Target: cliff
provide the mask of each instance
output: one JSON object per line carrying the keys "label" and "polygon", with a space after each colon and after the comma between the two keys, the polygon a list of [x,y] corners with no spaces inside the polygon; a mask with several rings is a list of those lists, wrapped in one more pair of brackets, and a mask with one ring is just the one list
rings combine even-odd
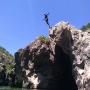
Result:
{"label": "cliff", "polygon": [[9,81],[9,77],[8,77],[11,72],[12,72],[14,65],[14,57],[4,48],[0,46],[0,85],[8,85]]}
{"label": "cliff", "polygon": [[88,30],[85,32],[79,31],[81,30],[77,31],[77,30],[73,32],[72,32],[74,43],[73,48],[72,46],[73,50],[73,53],[75,57],[74,58],[73,66],[74,68],[74,72],[76,76],[75,75],[76,79],[76,82],[78,86],[78,87],[80,90],[84,89],[85,90],[89,90],[90,88],[90,30]]}
{"label": "cliff", "polygon": [[29,45],[22,49],[19,49],[15,54],[15,63],[16,61],[15,68],[15,83],[16,85],[20,85],[21,87],[30,88],[45,88],[54,89],[58,88],[61,90],[80,90],[84,89],[85,90],[89,90],[90,86],[90,46],[90,31],[83,32],[80,30],[78,30],[66,22],[60,22],[56,24],[56,25],[49,29],[49,34],[48,38],[46,38],[43,36],[39,37]]}

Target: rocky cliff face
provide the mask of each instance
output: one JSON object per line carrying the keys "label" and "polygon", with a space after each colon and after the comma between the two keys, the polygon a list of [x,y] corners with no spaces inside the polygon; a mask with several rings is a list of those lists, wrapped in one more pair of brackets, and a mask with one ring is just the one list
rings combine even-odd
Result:
{"label": "rocky cliff face", "polygon": [[[47,43],[45,38],[38,38],[33,42],[25,48],[23,49],[18,50],[15,54],[15,60],[16,64],[15,67],[15,71],[16,77],[15,75],[16,80],[15,80],[16,82],[21,84],[22,87],[31,88],[45,88],[54,89],[58,88],[61,90],[84,90],[89,90],[90,84],[90,67],[89,63],[90,59],[90,42],[89,44],[90,38],[90,33],[89,31],[85,32],[78,30],[73,27],[66,22],[60,22],[53,27],[49,29],[48,43]],[[78,89],[77,87],[78,85]]]}
{"label": "rocky cliff face", "polygon": [[74,61],[73,65],[76,77],[76,82],[78,86],[79,89],[81,90],[85,89],[83,90],[89,90],[90,88],[90,30],[88,30],[85,32],[83,32],[79,30],[80,31],[74,30],[76,31],[72,31],[73,41],[74,39],[74,44],[72,48],[73,48],[73,54],[75,55],[74,60]]}
{"label": "rocky cliff face", "polygon": [[19,81],[23,82],[22,83],[23,88],[24,87],[33,88],[38,88],[38,87],[42,88],[46,88],[48,83],[47,79],[50,77],[51,77],[50,72],[51,72],[50,69],[51,71],[50,66],[49,55],[50,51],[49,49],[49,45],[44,42],[42,42],[42,38],[40,41],[40,39],[36,39],[33,43],[32,41],[32,44],[28,45],[26,48],[22,49],[21,49],[17,52],[15,53],[16,67],[15,71],[17,76],[15,77],[20,80],[16,80]]}

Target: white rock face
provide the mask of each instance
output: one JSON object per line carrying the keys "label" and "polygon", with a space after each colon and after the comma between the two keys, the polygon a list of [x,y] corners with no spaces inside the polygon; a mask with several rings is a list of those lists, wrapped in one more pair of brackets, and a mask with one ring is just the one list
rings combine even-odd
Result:
{"label": "white rock face", "polygon": [[[56,44],[61,47],[63,48],[61,49],[63,49],[65,53],[69,53],[71,51],[71,47],[73,43],[72,42],[72,38],[71,31],[70,31],[72,28],[69,24],[68,22],[62,22],[64,21],[57,23],[56,25],[49,30],[49,34],[51,45],[51,47],[53,51],[54,53],[54,50],[53,50],[55,45]],[[52,44],[53,44],[53,45],[52,46]]]}
{"label": "white rock face", "polygon": [[79,30],[72,30],[72,34],[74,42],[73,49],[73,53],[75,56],[74,61],[73,65],[74,63],[74,69],[76,73],[76,80],[79,90],[84,90],[82,89],[86,90],[90,90],[90,30],[89,30],[85,32],[83,32]]}
{"label": "white rock face", "polygon": [[[29,62],[27,63],[28,69],[27,68],[23,71],[25,71],[25,74],[23,78],[23,87],[27,87],[29,86],[31,88],[38,88],[39,85],[39,88],[47,88],[49,84],[48,83],[53,77],[52,71],[53,73],[53,68],[51,61],[53,62],[54,65],[55,57],[55,46],[56,44],[61,47],[64,52],[65,53],[71,56],[70,58],[73,60],[73,69],[75,77],[76,82],[78,87],[78,90],[90,90],[90,30],[86,31],[87,32],[82,32],[82,31],[75,28],[67,22],[59,22],[49,30],[49,36],[50,46],[46,45],[46,44],[41,42],[40,40],[36,40],[32,45],[28,46],[27,49],[24,49],[24,52],[19,55],[18,54],[17,60],[18,62],[18,58],[20,59],[19,61],[21,61],[23,63],[23,61],[27,61]],[[29,52],[27,54],[27,50],[28,48]],[[30,60],[28,61],[29,56],[30,56]],[[22,65],[24,69],[25,68],[23,64]],[[23,57],[19,57],[20,55]],[[27,58],[25,59],[27,60],[23,60],[23,59]],[[24,53],[25,55],[22,54]],[[50,61],[48,60],[52,60]],[[50,52],[51,51],[53,52]]]}
{"label": "white rock face", "polygon": [[28,81],[33,84],[33,88],[37,88],[37,87],[40,82],[39,78],[38,78],[37,74],[34,74],[30,77],[28,77]]}
{"label": "white rock face", "polygon": [[[65,52],[70,53],[66,51],[68,51],[68,47],[69,48],[69,50],[72,45],[72,49],[73,57],[72,55],[73,61],[73,66],[76,82],[79,90],[90,90],[90,30],[85,31],[87,32],[82,32],[82,31],[77,29],[72,26],[67,22],[62,22],[64,21],[57,23],[56,25],[49,30],[51,43],[52,42],[54,42],[52,46],[51,44],[51,48],[55,49],[54,48],[54,44],[59,43],[59,46],[61,46]],[[63,31],[61,30],[65,29],[64,33],[64,37],[63,35]],[[71,36],[73,38],[73,42],[72,44]],[[59,35],[60,36],[61,34],[61,41],[60,39]],[[67,36],[68,37],[71,37],[69,38],[68,39],[67,41]],[[71,31],[71,35],[70,33],[69,31]],[[66,31],[66,35],[65,33]]]}

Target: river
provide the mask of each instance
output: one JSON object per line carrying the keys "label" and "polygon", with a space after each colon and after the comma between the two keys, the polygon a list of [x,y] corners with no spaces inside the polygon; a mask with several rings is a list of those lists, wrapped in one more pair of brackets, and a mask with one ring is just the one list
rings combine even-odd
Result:
{"label": "river", "polygon": [[[36,89],[31,89],[19,88],[13,88],[4,86],[0,86],[0,90],[38,90]],[[37,89],[40,90],[44,90],[42,89]]]}

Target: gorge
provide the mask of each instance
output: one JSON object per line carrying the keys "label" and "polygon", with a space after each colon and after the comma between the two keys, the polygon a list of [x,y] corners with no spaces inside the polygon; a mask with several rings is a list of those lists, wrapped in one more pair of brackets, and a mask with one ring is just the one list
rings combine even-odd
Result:
{"label": "gorge", "polygon": [[32,89],[33,88],[42,89],[46,89],[69,90],[89,90],[90,88],[90,30],[88,30],[84,32],[75,28],[67,22],[62,21],[53,26],[54,27],[49,28],[49,33],[48,37],[42,36],[40,36],[37,38],[31,43],[24,48],[19,49],[15,54],[15,64],[13,68],[14,70],[11,76],[11,81],[9,81],[10,85],[13,87],[20,87]]}

